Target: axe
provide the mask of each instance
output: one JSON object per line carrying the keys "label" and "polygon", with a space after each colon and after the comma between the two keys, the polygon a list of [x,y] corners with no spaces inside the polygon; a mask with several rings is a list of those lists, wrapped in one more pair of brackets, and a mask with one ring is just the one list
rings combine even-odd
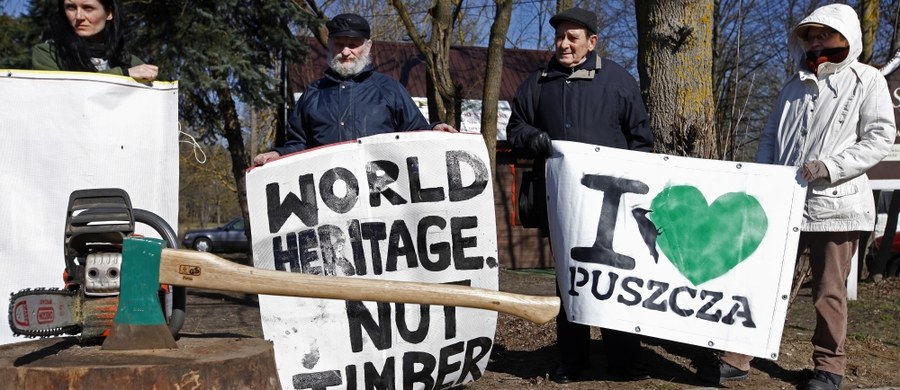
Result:
{"label": "axe", "polygon": [[102,346],[103,350],[173,349],[177,347],[161,311],[157,292],[159,284],[163,284],[243,293],[361,301],[395,302],[465,307],[491,310],[516,316],[538,324],[546,323],[555,317],[559,310],[559,297],[522,295],[465,286],[311,275],[261,269],[237,264],[208,253],[165,248],[165,242],[157,239],[129,237],[124,240],[121,270],[121,286],[118,306],[113,326]]}

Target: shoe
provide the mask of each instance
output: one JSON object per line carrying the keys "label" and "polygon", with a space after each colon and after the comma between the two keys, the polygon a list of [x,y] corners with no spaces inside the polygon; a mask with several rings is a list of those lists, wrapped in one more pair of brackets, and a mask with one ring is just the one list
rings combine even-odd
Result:
{"label": "shoe", "polygon": [[810,379],[805,388],[807,390],[835,390],[839,389],[842,381],[842,376],[825,371],[815,370],[813,377]]}
{"label": "shoe", "polygon": [[715,365],[701,367],[698,369],[697,376],[702,380],[709,383],[718,384],[727,381],[743,380],[749,378],[749,370],[741,370],[723,361],[719,360]]}
{"label": "shoe", "polygon": [[582,376],[584,368],[571,368],[563,365],[559,365],[550,379],[556,383],[561,384],[565,384],[573,382],[579,380]]}
{"label": "shoe", "polygon": [[610,365],[607,369],[607,374],[617,379],[625,381],[634,381],[648,379],[651,377],[651,371],[645,366],[641,364],[634,364],[630,365]]}

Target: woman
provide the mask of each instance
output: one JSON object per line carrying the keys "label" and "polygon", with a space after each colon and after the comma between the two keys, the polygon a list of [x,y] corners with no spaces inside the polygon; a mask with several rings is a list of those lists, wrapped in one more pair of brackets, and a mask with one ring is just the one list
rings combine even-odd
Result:
{"label": "woman", "polygon": [[35,46],[32,53],[32,69],[97,72],[128,76],[141,81],[151,81],[156,79],[159,70],[156,66],[143,63],[139,58],[127,54],[124,49],[124,23],[125,19],[118,0],[58,0],[58,12],[50,16],[50,40]]}

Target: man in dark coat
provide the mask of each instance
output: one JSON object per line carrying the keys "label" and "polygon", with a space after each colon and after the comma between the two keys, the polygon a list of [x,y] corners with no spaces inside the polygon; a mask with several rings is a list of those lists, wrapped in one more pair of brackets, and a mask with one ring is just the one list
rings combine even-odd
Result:
{"label": "man in dark coat", "polygon": [[[516,152],[535,159],[535,171],[543,176],[544,160],[551,155],[551,140],[574,141],[610,147],[648,152],[652,150],[653,138],[649,127],[647,114],[635,79],[619,65],[598,55],[594,50],[598,40],[596,33],[596,14],[583,9],[571,8],[552,17],[549,22],[556,30],[556,52],[545,69],[532,75],[520,86],[513,104],[511,117],[507,129],[508,139]],[[590,326],[569,322],[563,308],[557,318],[557,333],[560,361],[553,378],[556,382],[566,383],[577,379],[589,366]],[[601,329],[609,374],[627,380],[649,378],[649,372],[641,363],[641,348],[639,336],[610,329]]]}
{"label": "man in dark coat", "polygon": [[253,161],[255,165],[261,165],[277,157],[306,149],[383,133],[428,129],[455,132],[454,128],[444,123],[428,124],[407,91],[399,82],[373,69],[370,53],[372,44],[369,23],[357,14],[340,14],[326,23],[329,33],[328,46],[332,56],[324,77],[311,84],[296,103],[289,119],[285,145],[275,148],[271,151],[257,155]]}

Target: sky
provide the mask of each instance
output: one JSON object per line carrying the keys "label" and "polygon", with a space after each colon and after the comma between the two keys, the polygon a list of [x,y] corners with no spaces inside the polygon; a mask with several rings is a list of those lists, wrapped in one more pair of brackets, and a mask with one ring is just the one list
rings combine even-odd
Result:
{"label": "sky", "polygon": [[18,15],[26,12],[29,4],[29,0],[0,0],[2,3],[2,13],[7,14],[13,16],[18,16]]}

